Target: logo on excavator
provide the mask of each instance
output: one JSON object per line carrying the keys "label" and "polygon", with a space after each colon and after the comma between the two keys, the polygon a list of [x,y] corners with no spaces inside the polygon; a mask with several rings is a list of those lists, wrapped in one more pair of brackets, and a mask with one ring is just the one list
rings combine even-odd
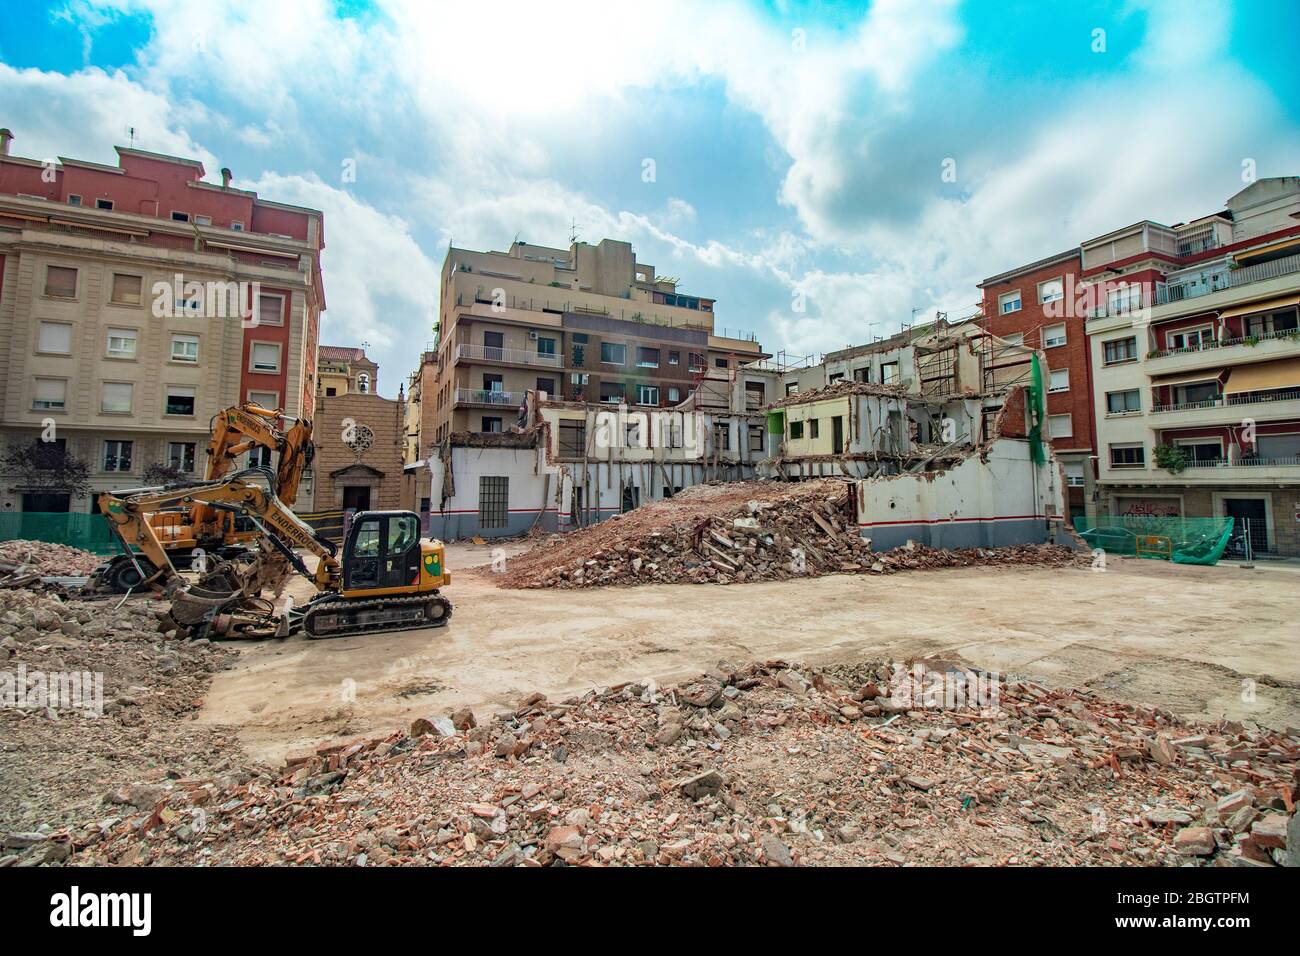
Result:
{"label": "logo on excavator", "polygon": [[423,560],[426,572],[431,576],[440,576],[440,564],[437,554],[429,554],[424,556]]}

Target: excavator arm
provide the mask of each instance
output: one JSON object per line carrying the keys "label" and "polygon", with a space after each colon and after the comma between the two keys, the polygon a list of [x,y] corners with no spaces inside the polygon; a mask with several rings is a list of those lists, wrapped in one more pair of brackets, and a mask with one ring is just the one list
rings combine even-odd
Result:
{"label": "excavator arm", "polygon": [[[145,488],[103,493],[99,499],[102,513],[108,517],[109,526],[131,555],[135,547],[157,570],[142,582],[172,598],[172,616],[177,624],[188,629],[199,620],[210,620],[214,614],[229,614],[259,600],[263,589],[270,588],[278,593],[292,568],[311,580],[319,591],[337,593],[342,585],[336,546],[300,519],[275,494],[263,469],[246,469],[220,479],[181,486]],[[221,562],[192,585],[178,574],[149,516],[161,509],[178,505],[200,505],[222,512],[248,516],[259,526],[258,552],[248,560]],[[319,558],[315,572],[308,569],[294,549],[301,548]]]}

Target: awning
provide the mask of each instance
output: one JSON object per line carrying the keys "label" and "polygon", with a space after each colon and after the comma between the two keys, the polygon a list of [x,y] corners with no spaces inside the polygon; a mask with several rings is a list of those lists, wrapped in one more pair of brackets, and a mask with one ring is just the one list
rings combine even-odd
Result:
{"label": "awning", "polygon": [[1234,367],[1231,371],[1228,384],[1225,388],[1225,394],[1233,394],[1283,388],[1290,388],[1300,391],[1300,358],[1291,358]]}
{"label": "awning", "polygon": [[1237,307],[1223,311],[1220,315],[1220,320],[1243,315],[1275,310],[1300,304],[1300,296],[1294,295],[1254,303]]}
{"label": "awning", "polygon": [[1261,255],[1270,253],[1280,250],[1293,248],[1300,251],[1300,235],[1283,239],[1267,245],[1234,254],[1234,258],[1239,261],[1244,261]]}
{"label": "awning", "polygon": [[1175,386],[1196,383],[1203,383],[1217,381],[1221,373],[1213,369],[1196,373],[1188,373],[1167,378],[1152,378],[1151,387]]}

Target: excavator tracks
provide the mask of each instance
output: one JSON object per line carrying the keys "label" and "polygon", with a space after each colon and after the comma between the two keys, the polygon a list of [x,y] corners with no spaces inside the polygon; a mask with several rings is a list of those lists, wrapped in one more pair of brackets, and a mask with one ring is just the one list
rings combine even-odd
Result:
{"label": "excavator tracks", "polygon": [[449,621],[453,610],[450,601],[436,591],[412,596],[365,599],[350,599],[331,596],[317,600],[304,609],[302,620],[303,631],[310,640],[443,626]]}

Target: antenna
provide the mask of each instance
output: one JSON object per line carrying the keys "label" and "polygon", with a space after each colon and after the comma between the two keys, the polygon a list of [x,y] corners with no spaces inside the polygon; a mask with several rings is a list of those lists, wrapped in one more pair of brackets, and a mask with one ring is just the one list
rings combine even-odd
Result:
{"label": "antenna", "polygon": [[571,219],[570,243],[574,243],[578,241],[578,232],[576,222],[577,220]]}
{"label": "antenna", "polygon": [[134,140],[136,131],[134,125],[129,128],[129,144],[132,149],[134,146]]}

